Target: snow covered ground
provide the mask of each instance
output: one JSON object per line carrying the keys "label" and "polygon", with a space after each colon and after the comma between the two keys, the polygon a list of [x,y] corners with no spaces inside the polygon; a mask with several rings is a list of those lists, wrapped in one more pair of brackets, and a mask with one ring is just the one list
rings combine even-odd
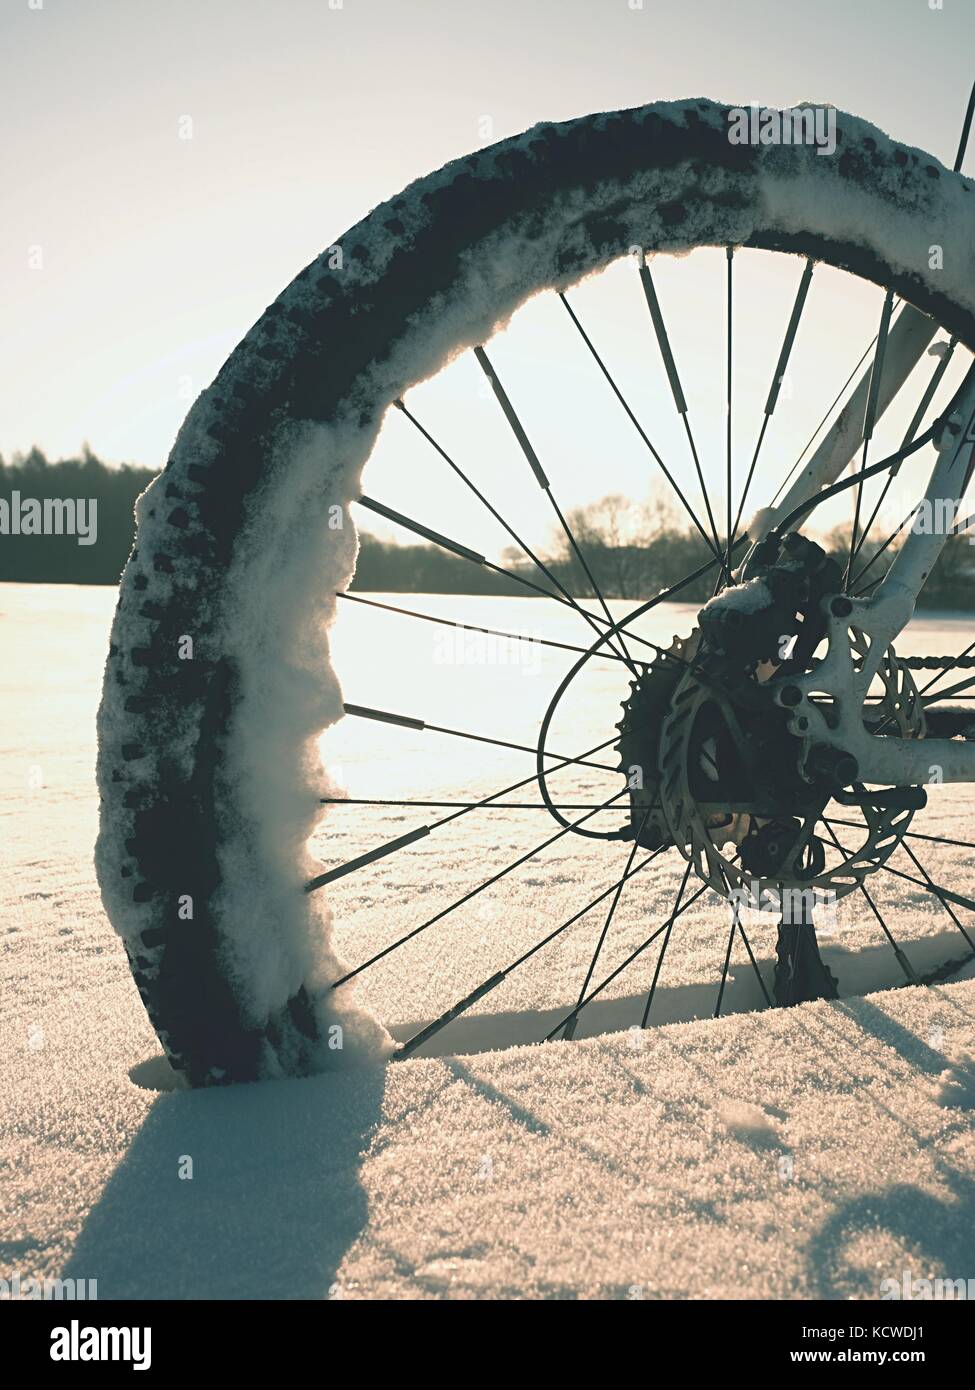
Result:
{"label": "snow covered ground", "polygon": [[[927,990],[892,988],[903,978],[867,905],[844,902],[825,949],[845,993],[839,1004],[757,1013],[758,987],[743,952],[736,953],[722,1019],[711,1020],[728,922],[705,898],[675,928],[648,1032],[635,1031],[657,956],[651,947],[581,1017],[578,1042],[488,1049],[536,1042],[575,1000],[604,917],[591,912],[438,1037],[426,1056],[307,1080],[195,1093],[174,1091],[97,894],[90,856],[96,829],[93,722],[114,594],[104,589],[0,586],[0,883],[0,1275],[94,1277],[101,1297],[876,1297],[885,1278],[975,1278],[975,979]],[[347,700],[526,743],[570,654],[457,644],[449,631],[344,604],[334,651]],[[567,836],[363,976],[363,998],[403,1037],[583,906],[621,872],[626,846],[589,845]],[[546,814],[528,810],[485,821],[475,812],[331,892],[340,951],[355,964],[556,831]],[[527,754],[350,719],[324,738],[352,796],[476,799],[532,771]],[[966,949],[948,917],[902,880],[880,873],[869,882],[873,899],[918,969]],[[326,866],[444,813],[432,809],[335,807],[315,842]],[[647,937],[673,899],[678,869],[671,863],[625,892],[594,978],[600,979]],[[621,698],[620,673],[604,666],[552,730],[551,748],[573,754],[606,736],[607,702]],[[515,631],[540,630],[531,601],[425,597],[407,605]],[[917,829],[973,840],[969,790],[935,788]],[[971,893],[971,851],[918,844],[917,855],[940,883]],[[925,619],[911,630],[912,652],[958,651],[969,639],[959,619]],[[659,642],[689,628],[693,610],[670,606],[643,630]],[[771,979],[774,921],[748,930],[766,979]],[[563,774],[566,800],[585,801],[595,785],[580,768]],[[569,614],[544,634],[579,642],[587,629]]]}

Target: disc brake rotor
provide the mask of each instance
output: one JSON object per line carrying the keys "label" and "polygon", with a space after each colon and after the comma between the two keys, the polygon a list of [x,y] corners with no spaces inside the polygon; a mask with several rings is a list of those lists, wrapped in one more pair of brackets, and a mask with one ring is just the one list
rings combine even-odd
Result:
{"label": "disc brake rotor", "polygon": [[[692,669],[679,678],[660,732],[658,800],[671,839],[700,879],[725,896],[735,889],[746,893],[749,901],[777,904],[783,889],[806,889],[823,898],[845,896],[889,858],[909,826],[916,807],[858,801],[866,823],[858,846],[829,868],[825,862],[825,846],[815,829],[834,793],[801,781],[798,766],[802,744],[766,720],[766,728],[743,721],[734,701]],[[911,719],[913,681],[890,650],[881,666],[886,695],[877,708],[896,713],[899,736],[919,736],[923,715]],[[743,770],[752,777],[751,797],[742,781],[738,787],[747,794],[722,801],[722,756],[744,743],[753,751]],[[715,799],[701,797],[702,784],[710,775],[714,780]]]}
{"label": "disc brake rotor", "polygon": [[[774,676],[816,672],[816,651],[825,629],[821,616],[822,597],[836,590],[839,572],[821,547],[796,533],[784,538],[779,552],[748,581],[730,586],[701,610],[698,628],[674,643],[632,683],[619,726],[620,769],[628,779],[632,833],[648,849],[674,843],[701,880],[723,895],[745,889],[749,899],[775,901],[784,889],[803,889],[834,898],[848,894],[885,861],[900,842],[924,794],[919,788],[895,788],[874,792],[849,782],[856,776],[854,760],[815,749],[765,685]],[[890,647],[878,665],[879,693],[863,711],[867,726],[903,738],[925,736],[924,711],[911,672]],[[860,841],[853,849],[817,834],[826,807],[834,799],[861,811],[864,823],[851,831]],[[867,638],[853,630],[850,650],[856,665],[870,652]],[[827,866],[829,846],[840,859]]]}

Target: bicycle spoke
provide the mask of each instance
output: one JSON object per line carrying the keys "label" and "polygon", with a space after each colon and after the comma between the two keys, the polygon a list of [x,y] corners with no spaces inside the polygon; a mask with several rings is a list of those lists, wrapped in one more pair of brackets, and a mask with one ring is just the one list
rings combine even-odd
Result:
{"label": "bicycle spoke", "polygon": [[572,1010],[556,1026],[542,1041],[552,1041],[564,1028],[571,1018],[579,1013],[616,978],[646,949],[705,893],[710,889],[705,883],[678,909],[639,946]]}
{"label": "bicycle spoke", "polygon": [[739,916],[738,921],[738,931],[741,937],[767,1006],[773,1008],[773,1002],[767,990],[762,974]]}
{"label": "bicycle spoke", "polygon": [[[522,855],[455,901],[332,983],[330,988],[335,989],[343,985],[453,912],[539,854],[574,828],[592,817],[597,812],[592,810],[568,827],[556,831],[551,836]],[[608,807],[628,792],[624,789],[610,798],[599,808]]]}
{"label": "bicycle spoke", "polygon": [[[851,566],[862,551],[870,531],[882,507],[898,469],[894,467],[890,471],[867,521],[862,529],[859,540],[850,558]],[[851,586],[859,580],[859,574],[849,582]],[[911,442],[907,438],[904,442]]]}
{"label": "bicycle spoke", "polygon": [[[671,599],[723,562],[719,559],[712,559],[705,562],[666,589],[661,589],[654,598],[638,605],[616,623],[613,628],[626,629],[631,641],[641,642],[680,664],[697,669],[692,663],[670,651],[651,643],[629,630],[629,624],[639,617]],[[735,549],[745,545],[746,539],[742,537],[735,542]],[[587,650],[586,655],[593,654],[598,644]],[[599,640],[605,640],[605,636]]]}
{"label": "bicycle spoke", "polygon": [[[501,984],[513,972],[616,890],[618,885],[614,883],[502,970],[497,972],[475,988],[438,1018],[403,1043],[391,1060],[400,1060],[409,1055],[476,1002]],[[663,851],[659,849],[654,851],[624,877],[623,881],[640,872],[658,857]]]}
{"label": "bicycle spoke", "polygon": [[[898,945],[881,914],[877,908],[869,892],[862,881],[858,881],[857,887],[865,898],[889,943],[894,953],[896,960],[910,983],[917,984],[918,980],[915,972],[904,952]],[[849,856],[850,852],[844,847],[836,836],[830,820],[823,817],[822,822],[826,827],[836,847],[842,851],[845,856]]]}
{"label": "bicycle spoke", "polygon": [[975,676],[959,682],[943,690],[924,696],[919,696],[922,704],[927,706],[960,694],[975,685]]}
{"label": "bicycle spoke", "polygon": [[[528,634],[513,633],[432,615],[367,598],[355,593],[336,590],[336,597],[346,599],[371,607],[443,626],[454,628],[460,632],[474,632],[515,642],[548,647],[584,655],[587,649],[577,645]],[[595,658],[620,663],[624,659],[614,652],[593,653]],[[634,657],[638,665],[649,664]],[[662,653],[665,649],[657,646],[656,650]]]}
{"label": "bicycle spoke", "polygon": [[971,654],[975,648],[975,640],[960,653],[952,659],[951,663],[938,672],[918,690],[918,695],[923,696],[928,693],[935,684],[958,666],[958,664]]}
{"label": "bicycle spoke", "polygon": [[719,551],[707,534],[687,498],[642,427],[580,321],[564,293],[560,292],[559,297],[579,333],[627,416],[664,475],[691,522],[715,558],[720,559]]}
{"label": "bicycle spoke", "polygon": [[[613,624],[613,620],[604,597],[577,540],[552,491],[550,482],[511,402],[482,345],[474,348],[475,357],[489,381],[496,398],[541,489],[547,497],[571,550],[582,569],[608,623]],[[620,645],[623,657],[630,665],[634,676],[638,674],[632,665],[624,639],[620,636]],[[589,617],[583,608],[580,612]]]}
{"label": "bicycle spoke", "polygon": [[[462,544],[454,541],[376,500],[361,494],[357,501],[368,509],[470,562],[500,575],[506,579],[526,587],[559,604],[577,610],[575,603],[513,571],[508,570]],[[626,626],[629,616],[617,623],[610,617],[606,619],[579,607],[578,611],[600,636]],[[657,596],[661,603],[708,571],[715,562],[711,561]],[[658,652],[662,650],[658,645],[634,633],[628,633],[630,639]],[[635,676],[640,674],[633,670],[634,661],[628,656],[617,656],[628,665]]]}
{"label": "bicycle spoke", "polygon": [[[903,529],[911,523],[918,510],[918,506],[916,504],[907,515],[874,553],[851,581],[851,586],[858,584],[862,578],[894,541]],[[886,570],[884,574],[863,588],[852,591],[855,597],[862,597],[871,589],[881,583],[886,576]]]}
{"label": "bicycle spoke", "polygon": [[[958,340],[952,336],[946,350],[940,357],[902,441],[901,448],[905,447],[913,441],[950,363]],[[859,542],[853,552],[851,559],[851,565],[863,548],[875,520],[900,469],[900,465],[895,465],[889,472],[869,519],[863,528]],[[860,576],[858,574],[853,582],[857,582]]]}
{"label": "bicycle spoke", "polygon": [[731,548],[733,540],[732,529],[733,443],[733,269],[734,247],[729,245],[726,249],[726,531],[726,551],[725,570],[730,579],[731,569]]}
{"label": "bicycle spoke", "polygon": [[961,171],[966,151],[972,125],[973,115],[975,115],[975,83],[973,83],[968,102],[964,119],[958,148],[953,168],[956,173]]}
{"label": "bicycle spoke", "polygon": [[639,273],[655,334],[677,411],[680,416],[686,433],[706,510],[715,553],[720,554],[721,548],[711,504],[689,418],[688,406],[682,388],[676,364],[650,270],[644,253],[640,255]]}
{"label": "bicycle spoke", "polygon": [[[627,872],[631,867],[638,848],[641,835],[651,812],[659,803],[658,798],[646,810],[630,851],[624,871],[624,876],[619,883],[610,905],[579,994],[579,1003],[584,998],[599,958],[622,892]],[[563,1039],[567,1041],[573,1037],[578,1016],[574,1015],[563,1032]]]}
{"label": "bicycle spoke", "polygon": [[691,862],[687,861],[682,880],[679,886],[672,911],[658,956],[641,1022],[641,1028],[647,1028],[649,1024],[649,1017],[666,953],[672,934],[674,918],[682,900],[691,870]]}
{"label": "bicycle spoke", "polygon": [[[770,387],[759,435],[746,477],[733,528],[730,534],[729,547],[733,543],[739,527],[747,498],[769,422],[776,408],[782,381],[785,376],[806,301],[814,267],[812,260],[807,260],[802,274]],[[801,454],[792,471],[798,466],[803,456]]]}
{"label": "bicycle spoke", "polygon": [[[344,704],[345,715],[381,722],[418,731],[429,731],[536,755],[537,747],[503,740],[470,732],[428,723],[422,720],[352,704]],[[570,762],[593,767],[612,773],[618,773],[619,769],[607,764],[589,761],[584,758],[572,758],[559,754],[553,754],[546,751],[546,756],[553,756],[564,765]]]}
{"label": "bicycle spoke", "polygon": [[772,499],[771,506],[775,506],[785,490],[822,429],[829,419],[836,407],[876,344],[876,334],[865,349],[826,411],[810,438],[782,481]]}
{"label": "bicycle spoke", "polygon": [[399,398],[394,404],[432,446],[515,542],[528,559],[533,563],[580,614],[588,620],[586,612],[561,582],[546,563],[542,561],[467,475],[410,411]]}
{"label": "bicycle spoke", "polygon": [[[935,695],[929,695],[925,701],[925,696],[938,681],[943,679],[949,672],[957,668],[971,653],[975,647],[975,640],[959,653],[911,696],[910,707],[912,712],[918,702],[925,705],[947,697],[952,691],[967,688],[970,682],[967,680],[948,690],[939,692]],[[888,715],[886,719],[872,732],[876,735],[881,733],[893,723],[893,715]]]}
{"label": "bicycle spoke", "polygon": [[862,451],[855,500],[851,545],[844,582],[844,591],[849,591],[857,547],[864,478],[870,442],[876,422],[880,388],[893,303],[893,291],[888,289],[885,295],[872,368],[862,435]]}
{"label": "bicycle spoke", "polygon": [[[898,525],[852,580],[853,585],[858,584],[861,578],[890,546],[904,528],[910,524],[919,510],[918,503]],[[962,533],[975,523],[975,514],[971,514],[961,521],[954,524],[947,533],[949,535]],[[882,576],[862,588],[854,591],[854,597],[862,597],[880,584],[889,572],[889,566]],[[895,472],[899,465],[890,471]]]}
{"label": "bicycle spoke", "polygon": [[940,885],[920,879],[892,867],[888,862],[880,866],[890,874],[925,889],[934,896],[944,901],[950,902],[975,912],[975,900],[947,889]]}
{"label": "bicycle spoke", "polygon": [[949,535],[960,534],[969,529],[975,522],[975,513],[971,513],[961,521],[956,521],[948,532]]}
{"label": "bicycle spoke", "polygon": [[937,892],[936,887],[929,873],[923,866],[910,846],[901,841],[901,847],[909,857],[930,888],[940,900],[946,912],[963,936],[969,947],[975,950],[975,943],[957,916],[949,902]]}
{"label": "bicycle spoke", "polygon": [[[960,847],[975,850],[975,842],[970,842],[913,831],[903,831],[905,838],[918,839],[942,845]],[[832,824],[861,830],[869,829],[865,822],[861,823],[842,820],[835,817],[831,817]]]}
{"label": "bicycle spoke", "polygon": [[[430,825],[422,826],[373,849],[333,869],[316,876],[305,884],[305,892],[311,892],[395,852],[427,836],[443,826],[469,813],[468,809],[460,809]],[[482,799],[474,806],[479,807],[536,782],[538,773],[534,773]],[[589,749],[582,757],[600,751],[616,741],[614,736]],[[547,770],[547,776],[579,760],[574,759],[568,759]]]}
{"label": "bicycle spoke", "polygon": [[720,1014],[723,998],[730,966],[732,949],[738,925],[738,910],[737,905],[733,908],[733,918],[725,955],[721,979],[713,1017],[718,1018]]}
{"label": "bicycle spoke", "polygon": [[[762,972],[758,968],[758,964],[741,921],[741,902],[732,901],[732,888],[727,880],[727,874],[722,872],[722,876],[727,894],[727,899],[732,905],[732,928],[725,963],[725,976],[722,976],[722,983],[718,997],[718,1005],[715,1010],[715,1018],[720,1014],[720,1002],[725,991],[725,979],[732,955],[732,949],[734,942],[734,931],[738,931],[747,953],[759,987],[767,1005],[772,1009],[772,1000],[762,978]],[[734,859],[740,858],[734,854]]]}
{"label": "bicycle spoke", "polygon": [[[939,355],[935,368],[904,437],[904,444],[911,442],[919,429],[928,409],[953,357],[959,341],[956,336],[951,336],[945,346],[945,351]],[[896,475],[899,465],[892,471]]]}
{"label": "bicycle spoke", "polygon": [[359,504],[381,516],[400,525],[421,537],[471,563],[488,569],[558,602],[565,602],[559,595],[512,571],[506,570],[472,549],[447,537],[417,521],[365,495],[361,495],[357,500]]}
{"label": "bicycle spoke", "polygon": [[[319,804],[336,805],[389,807],[390,808],[415,807],[426,808],[453,808],[499,810],[548,810],[544,803],[494,803],[455,801],[417,800],[403,800],[372,798],[331,797],[319,799]],[[589,803],[565,803],[560,806],[560,810],[587,810],[596,812],[607,810],[606,806]]]}

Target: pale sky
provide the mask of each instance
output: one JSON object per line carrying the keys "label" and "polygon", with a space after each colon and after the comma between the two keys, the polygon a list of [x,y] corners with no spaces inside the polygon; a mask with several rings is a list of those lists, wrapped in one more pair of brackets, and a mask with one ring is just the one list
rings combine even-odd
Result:
{"label": "pale sky", "polygon": [[[4,128],[0,233],[0,302],[2,306],[0,453],[41,445],[51,457],[76,452],[84,439],[106,459],[161,467],[193,396],[211,380],[227,353],[297,271],[370,209],[418,176],[482,143],[486,116],[497,140],[542,120],[690,95],[780,106],[803,100],[832,102],[951,162],[975,65],[975,4],[970,0],[808,0],[643,0],[531,0],[264,0],[0,0],[0,101]],[[556,303],[532,303],[497,346],[497,362],[534,426],[567,506],[615,489],[648,495],[647,457],[618,425],[592,422],[607,404]],[[659,286],[704,444],[722,432],[720,252],[660,267]],[[772,471],[795,451],[875,331],[880,294],[827,271],[813,280],[824,327],[809,330],[805,347],[825,395],[797,402],[772,452]],[[582,287],[579,302],[664,443],[678,454],[681,437],[662,385],[637,286],[616,268],[603,284]],[[737,301],[743,306],[739,454],[745,466],[801,265],[782,257],[778,270],[744,267]],[[473,464],[493,436],[515,475],[521,465],[480,391],[473,364],[463,359],[451,369],[456,382],[417,391],[433,430]],[[368,480],[371,492],[409,511],[402,459],[433,467],[389,428]],[[445,519],[470,542],[486,542],[478,520],[444,494]],[[580,400],[580,422],[559,419],[567,373]],[[484,417],[465,456],[473,395]],[[769,306],[753,316],[744,306],[749,285]]]}

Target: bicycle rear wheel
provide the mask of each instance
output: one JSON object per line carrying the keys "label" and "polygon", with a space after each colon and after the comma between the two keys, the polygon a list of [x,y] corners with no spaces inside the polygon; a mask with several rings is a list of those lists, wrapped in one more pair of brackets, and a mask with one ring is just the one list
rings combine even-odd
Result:
{"label": "bicycle rear wheel", "polygon": [[[663,104],[541,127],[446,166],[383,205],[303,271],[264,313],[187,416],[164,473],[139,501],[137,543],[122,578],[99,716],[100,831],[96,859],[105,908],[124,943],[140,995],[174,1067],[195,1085],[304,1074],[351,1055],[378,1059],[393,1049],[383,1025],[356,1005],[349,988],[330,988],[345,971],[331,949],[329,918],[306,845],[325,793],[314,739],[342,715],[342,697],[329,663],[327,627],[355,566],[355,533],[348,507],[360,495],[360,477],[389,406],[461,350],[484,343],[526,298],[545,288],[561,290],[631,251],[680,252],[699,246],[746,247],[791,253],[850,271],[899,295],[971,349],[975,344],[970,182],[854,117],[837,114],[838,155],[823,160],[812,147],[731,144],[727,109],[704,100]],[[926,230],[934,226],[950,273],[929,268]]]}

